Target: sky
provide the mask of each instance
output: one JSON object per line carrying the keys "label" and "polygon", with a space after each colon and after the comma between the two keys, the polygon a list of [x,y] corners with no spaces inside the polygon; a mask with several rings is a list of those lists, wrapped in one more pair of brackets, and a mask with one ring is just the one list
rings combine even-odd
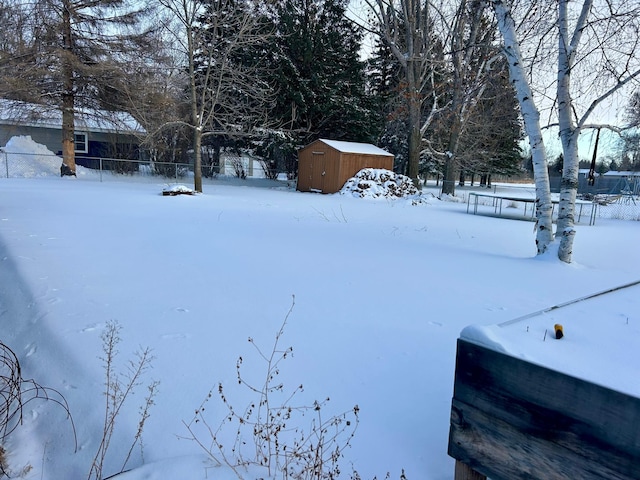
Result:
{"label": "sky", "polygon": [[[363,479],[397,479],[452,480],[453,460],[446,455],[457,338],[464,337],[542,364],[559,361],[578,376],[600,382],[609,378],[610,387],[639,394],[632,369],[640,360],[640,298],[637,286],[513,323],[508,322],[581,297],[640,280],[640,221],[622,220],[603,207],[595,225],[578,224],[572,265],[559,262],[552,254],[536,257],[533,222],[466,213],[468,189],[457,188],[457,196],[438,200],[436,186],[427,184],[420,200],[360,197],[348,193],[327,195],[296,192],[294,183],[220,178],[205,183],[203,194],[166,196],[161,193],[175,186],[157,177],[104,175],[102,183],[95,172],[79,167],[77,178],[58,176],[59,161],[25,138],[12,144],[13,151],[40,152],[41,157],[23,157],[23,169],[0,181],[0,318],[3,328],[2,342],[16,352],[24,376],[63,394],[73,418],[77,441],[64,410],[53,402],[33,400],[24,405],[22,424],[4,442],[11,472],[32,480],[86,479],[104,430],[105,394],[103,336],[114,323],[121,328],[114,368],[123,376],[136,352],[149,347],[154,359],[120,412],[103,468],[103,477],[119,473],[134,438],[148,384],[160,382],[141,438],[118,480],[145,480],[170,478],[231,480],[239,477],[228,465],[218,465],[206,450],[213,442],[205,423],[215,429],[229,412],[217,394],[220,382],[227,400],[239,413],[257,400],[256,392],[237,382],[236,365],[241,356],[243,378],[252,385],[263,385],[276,335],[286,319],[276,350],[293,349],[279,364],[276,377],[284,392],[271,395],[271,405],[283,405],[300,384],[305,387],[289,401],[291,406],[310,407],[329,398],[319,411],[323,420],[344,416],[356,427],[352,411],[358,406],[358,427],[339,461],[344,479],[355,469]],[[292,442],[296,431],[311,432],[318,411],[295,408],[281,441]],[[226,424],[216,436],[229,456],[236,437],[236,424]],[[255,465],[237,470],[245,479],[282,478]],[[556,322],[565,324],[565,338],[552,342],[543,336]],[[243,432],[243,459],[255,459],[251,434]],[[532,186],[498,186],[496,192],[522,191]],[[505,214],[517,215],[517,204],[504,207]],[[187,429],[198,409],[201,422]],[[480,213],[494,212],[490,205],[480,207]],[[344,434],[337,436],[338,446],[347,442]]]}

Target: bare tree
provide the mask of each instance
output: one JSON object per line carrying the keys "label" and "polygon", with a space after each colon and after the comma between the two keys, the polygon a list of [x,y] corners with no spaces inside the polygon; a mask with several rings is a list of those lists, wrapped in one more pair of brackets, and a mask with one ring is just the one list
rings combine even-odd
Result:
{"label": "bare tree", "polygon": [[[407,107],[409,138],[409,177],[416,179],[418,171],[419,159],[422,153],[440,160],[444,165],[443,194],[454,194],[457,163],[456,155],[465,124],[482,94],[488,65],[492,58],[485,57],[492,40],[492,28],[484,14],[487,3],[476,0],[462,0],[455,3],[426,0],[365,0],[375,17],[381,35],[402,68],[405,90],[404,97]],[[437,129],[446,133],[444,141],[434,141],[426,135],[437,119]]]}
{"label": "bare tree", "polygon": [[[568,0],[558,0],[558,63],[557,102],[560,135],[564,157],[557,230],[561,237],[558,256],[562,261],[571,262],[575,232],[575,202],[577,193],[579,161],[577,144],[580,132],[589,126],[588,122],[598,105],[618,92],[640,74],[639,30],[640,26],[640,5],[636,2],[620,1],[596,2],[592,0],[584,0],[577,19],[572,11]],[[597,78],[592,77],[598,88],[595,94],[590,97],[582,96],[580,91],[589,83],[588,72],[595,66],[599,73]]]}
{"label": "bare tree", "polygon": [[271,36],[263,24],[264,17],[256,1],[239,2],[232,0],[158,0],[172,14],[174,22],[165,26],[175,39],[179,49],[177,53],[185,64],[189,118],[186,124],[191,129],[194,155],[194,187],[197,192],[202,192],[202,150],[203,138],[213,135],[246,135],[255,124],[265,121],[265,114],[272,95],[270,87],[262,79],[259,69],[266,68],[266,59],[259,59],[254,56],[247,57],[248,52],[259,52],[261,47]]}
{"label": "bare tree", "polygon": [[512,16],[508,5],[501,1],[498,0],[491,2],[496,15],[498,26],[502,36],[511,79],[519,102],[525,130],[528,137],[531,150],[536,190],[536,243],[538,255],[546,252],[553,239],[552,211],[553,207],[550,191],[546,153],[540,122],[540,112],[535,102],[516,30],[516,23]]}
{"label": "bare tree", "polygon": [[456,170],[459,163],[457,158],[460,142],[467,124],[484,92],[490,65],[494,61],[495,51],[491,48],[495,28],[485,16],[485,2],[475,0],[461,0],[449,20],[443,10],[439,9],[446,36],[446,44],[450,47],[445,56],[449,61],[450,78],[447,85],[450,99],[444,110],[446,117],[446,146],[444,152],[439,152],[444,160],[444,173],[441,193],[453,195],[455,191]]}
{"label": "bare tree", "polygon": [[436,85],[436,78],[438,47],[433,29],[432,8],[430,3],[423,0],[364,0],[374,16],[377,26],[370,29],[375,32],[379,32],[403,70],[404,97],[407,107],[408,133],[408,176],[417,184],[420,155],[422,148],[422,139],[435,115],[441,107],[441,91]]}
{"label": "bare tree", "polygon": [[[598,109],[604,102],[621,93],[625,87],[640,75],[640,52],[638,48],[640,24],[640,4],[621,0],[584,0],[578,3],[561,0],[550,2],[542,1],[527,3],[525,10],[517,9],[517,4],[503,0],[491,0],[503,39],[512,80],[517,92],[532,153],[536,186],[537,243],[538,253],[544,253],[554,239],[552,228],[552,207],[546,157],[540,123],[540,109],[549,91],[535,88],[537,79],[548,80],[535,65],[549,58],[555,58],[555,93],[552,98],[563,149],[563,167],[557,228],[559,238],[558,259],[571,263],[575,233],[574,222],[578,180],[578,136],[584,128],[603,127],[614,128]],[[522,19],[533,16],[544,17],[544,28],[517,29],[522,26],[531,27],[526,21],[516,24],[513,12],[519,13]],[[586,123],[595,115],[600,115],[600,123]],[[522,54],[522,44],[527,45],[530,56],[526,57]],[[536,32],[531,43],[526,34]]]}

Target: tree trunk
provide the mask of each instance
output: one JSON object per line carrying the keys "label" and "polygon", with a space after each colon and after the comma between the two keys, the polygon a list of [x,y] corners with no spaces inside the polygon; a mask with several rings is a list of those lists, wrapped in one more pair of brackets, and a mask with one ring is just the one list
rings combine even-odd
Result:
{"label": "tree trunk", "polygon": [[63,80],[62,107],[62,147],[63,163],[68,169],[67,173],[75,175],[76,170],[75,155],[75,119],[74,102],[75,104],[74,79],[74,74],[72,65],[73,43],[71,29],[71,6],[68,0],[63,1],[63,21],[62,25],[63,43],[63,49],[61,61],[62,65]]}
{"label": "tree trunk", "polygon": [[414,185],[418,186],[419,164],[422,140],[421,128],[421,110],[422,102],[420,96],[418,80],[418,66],[415,59],[410,59],[407,63],[407,93],[409,113],[409,126],[408,151],[408,169],[407,176],[412,179]]}
{"label": "tree trunk", "polygon": [[[186,23],[187,45],[187,52],[189,64],[190,98],[191,106],[191,127],[193,130],[194,170],[194,190],[200,194],[202,191],[202,127],[202,116],[198,104],[198,94],[196,86],[195,71],[195,56],[196,54],[194,42],[194,30],[193,23],[190,21]],[[186,11],[185,12],[185,18],[190,18]]]}
{"label": "tree trunk", "polygon": [[442,194],[455,195],[456,154],[461,131],[462,127],[460,119],[460,115],[457,97],[459,95],[457,94],[454,87],[454,99],[453,103],[454,117],[453,123],[451,127],[446,156],[442,190]]}
{"label": "tree trunk", "polygon": [[533,100],[533,94],[527,79],[526,73],[516,34],[515,22],[511,16],[509,9],[502,0],[495,0],[492,4],[495,11],[499,29],[503,37],[505,53],[508,61],[510,78],[515,88],[531,150],[536,193],[536,245],[538,254],[544,254],[553,240],[553,231],[552,216],[553,206],[551,198],[546,155],[544,143],[540,126],[540,114]]}
{"label": "tree trunk", "polygon": [[199,127],[195,127],[193,131],[194,155],[194,190],[199,193],[202,193],[202,153],[201,149],[202,145],[202,131]]}
{"label": "tree trunk", "polygon": [[583,4],[582,11],[575,27],[575,34],[570,39],[568,26],[569,22],[568,0],[560,0],[558,5],[559,13],[558,19],[559,35],[557,100],[558,98],[558,113],[560,137],[563,149],[563,165],[557,225],[557,232],[560,236],[560,243],[558,251],[558,259],[568,263],[572,262],[572,252],[575,233],[575,205],[578,187],[578,178],[579,160],[577,143],[580,129],[573,120],[572,100],[570,92],[571,84],[571,73],[582,30],[593,0],[586,0]]}

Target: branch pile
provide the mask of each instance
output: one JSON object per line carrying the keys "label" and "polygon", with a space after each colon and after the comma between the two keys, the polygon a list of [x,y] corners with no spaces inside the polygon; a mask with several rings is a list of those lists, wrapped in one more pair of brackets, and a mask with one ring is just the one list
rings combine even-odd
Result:
{"label": "branch pile", "polygon": [[420,194],[409,177],[384,169],[365,168],[361,170],[353,177],[348,180],[340,191],[341,194],[351,194],[356,197],[383,198],[397,198],[414,196]]}

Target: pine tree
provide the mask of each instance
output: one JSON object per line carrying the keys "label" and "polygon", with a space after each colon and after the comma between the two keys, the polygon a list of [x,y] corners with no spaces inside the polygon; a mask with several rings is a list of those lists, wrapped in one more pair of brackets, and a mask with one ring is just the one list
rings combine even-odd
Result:
{"label": "pine tree", "polygon": [[[141,31],[140,22],[147,11],[137,2],[126,0],[21,0],[13,5],[15,18],[28,18],[29,22],[23,25],[20,39],[15,45],[20,53],[7,61],[7,67],[12,69],[14,78],[12,83],[20,88],[12,88],[11,97],[31,102],[41,102],[62,111],[62,144],[63,162],[71,173],[75,173],[74,136],[76,109],[87,107],[95,111],[99,108],[109,108],[110,95],[103,95],[108,90],[105,86],[114,79],[124,77],[121,67],[143,56],[148,46],[146,42],[148,31]],[[4,78],[10,77],[5,69]]]}
{"label": "pine tree", "polygon": [[316,136],[359,141],[372,141],[375,137],[372,103],[366,93],[365,64],[359,57],[362,38],[362,31],[345,17],[348,0],[285,0],[276,4],[274,19],[277,43],[274,54],[276,68],[274,79],[278,87],[278,95],[272,115],[278,119],[282,128],[298,132],[303,140],[307,141]]}

